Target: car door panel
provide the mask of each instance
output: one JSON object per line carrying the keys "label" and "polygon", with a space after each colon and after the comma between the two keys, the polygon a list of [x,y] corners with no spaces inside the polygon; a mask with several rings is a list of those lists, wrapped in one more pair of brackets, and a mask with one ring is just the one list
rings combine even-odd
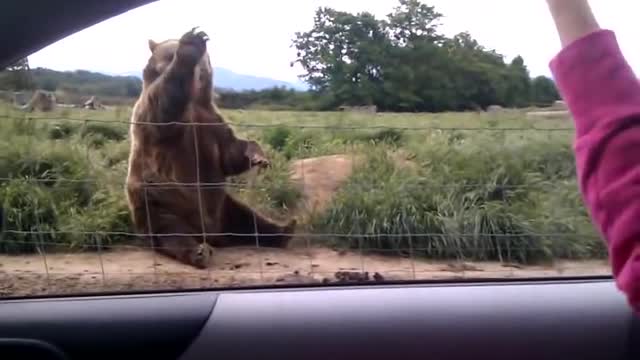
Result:
{"label": "car door panel", "polygon": [[425,285],[235,290],[159,294],[4,301],[0,303],[0,338],[19,338],[44,341],[60,349],[72,359],[81,358],[103,359],[129,356],[138,352],[143,358],[164,359],[283,359],[352,359],[357,358],[378,359],[401,358],[464,359],[475,357],[497,359],[631,359],[637,348],[637,323],[621,295],[610,280],[544,281]]}
{"label": "car door panel", "polygon": [[263,359],[293,358],[318,359],[388,359],[392,358],[467,359],[481,354],[496,359],[628,359],[631,314],[612,282],[578,282],[574,283],[532,283],[465,286],[425,286],[297,291],[293,292],[233,293],[221,295],[209,321],[182,359],[204,359],[207,351],[226,359],[246,359],[259,357]]}

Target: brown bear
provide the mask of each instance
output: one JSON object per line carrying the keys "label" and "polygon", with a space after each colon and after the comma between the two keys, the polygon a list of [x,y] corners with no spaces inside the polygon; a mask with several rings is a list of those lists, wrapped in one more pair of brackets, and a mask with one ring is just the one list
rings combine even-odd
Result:
{"label": "brown bear", "polygon": [[126,184],[127,199],[136,232],[147,236],[156,251],[198,268],[207,268],[214,247],[241,246],[286,247],[293,234],[296,223],[293,219],[287,224],[279,224],[261,215],[226,192],[224,184],[227,177],[240,174],[255,166],[266,167],[270,164],[257,142],[238,139],[213,102],[213,72],[206,45],[208,38],[206,34],[193,29],[177,40],[167,40],[159,43],[149,40],[150,57],[143,73],[143,90],[133,109],[130,130],[131,145]]}

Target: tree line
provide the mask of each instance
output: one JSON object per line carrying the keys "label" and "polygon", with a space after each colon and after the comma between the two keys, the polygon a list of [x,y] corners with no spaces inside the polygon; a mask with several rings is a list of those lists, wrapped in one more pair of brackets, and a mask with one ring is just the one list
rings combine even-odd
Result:
{"label": "tree line", "polygon": [[75,94],[131,98],[137,97],[140,93],[142,88],[142,83],[140,79],[134,76],[112,76],[100,73],[83,70],[69,71],[57,71],[45,68],[30,69],[27,58],[21,60],[16,64],[0,72],[0,89],[5,90],[19,91],[39,89],[55,92],[56,91]]}
{"label": "tree line", "polygon": [[[292,64],[299,63],[305,71],[301,76],[312,88],[308,91],[298,91],[279,87],[257,91],[238,91],[218,89],[218,104],[225,109],[249,108],[303,110],[334,110],[342,106],[376,105],[379,111],[408,112],[432,112],[486,109],[490,105],[509,107],[521,107],[550,105],[560,98],[553,81],[545,76],[531,77],[522,57],[518,56],[507,63],[504,56],[483,46],[466,31],[450,38],[440,33],[439,28],[443,15],[433,7],[416,0],[399,0],[398,6],[384,19],[379,19],[367,12],[354,14],[325,7],[318,8],[315,14],[313,27],[308,31],[296,33],[292,42],[298,54]],[[106,96],[132,99],[138,96],[142,88],[142,80],[133,76],[113,76],[81,70],[64,72],[41,68],[31,69],[26,58],[0,72],[0,89],[16,91],[38,89],[90,96]]]}

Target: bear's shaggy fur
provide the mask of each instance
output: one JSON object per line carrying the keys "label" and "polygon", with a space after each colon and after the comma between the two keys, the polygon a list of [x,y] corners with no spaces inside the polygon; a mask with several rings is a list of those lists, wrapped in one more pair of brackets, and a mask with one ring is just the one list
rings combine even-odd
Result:
{"label": "bear's shaggy fur", "polygon": [[240,174],[255,166],[264,167],[270,165],[259,145],[253,141],[238,139],[213,103],[212,75],[213,71],[206,47],[207,35],[194,29],[182,36],[181,40],[169,40],[159,43],[149,40],[151,55],[143,74],[143,90],[133,109],[130,130],[131,145],[126,186],[127,199],[136,231],[149,237],[156,251],[198,268],[206,268],[213,253],[212,247],[241,246],[286,247],[297,223],[293,220],[283,226],[261,215],[226,192],[224,185],[227,177]]}

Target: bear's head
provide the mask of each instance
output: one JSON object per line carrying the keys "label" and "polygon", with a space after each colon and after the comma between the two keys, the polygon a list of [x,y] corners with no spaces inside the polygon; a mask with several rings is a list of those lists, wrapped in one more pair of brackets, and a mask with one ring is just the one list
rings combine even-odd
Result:
{"label": "bear's head", "polygon": [[[143,87],[147,88],[155,82],[169,67],[173,61],[179,45],[179,40],[175,39],[171,39],[160,42],[156,42],[152,40],[148,40],[148,46],[151,54],[143,73]],[[193,89],[194,95],[203,91],[212,91],[213,70],[208,52],[205,53],[195,68]]]}

